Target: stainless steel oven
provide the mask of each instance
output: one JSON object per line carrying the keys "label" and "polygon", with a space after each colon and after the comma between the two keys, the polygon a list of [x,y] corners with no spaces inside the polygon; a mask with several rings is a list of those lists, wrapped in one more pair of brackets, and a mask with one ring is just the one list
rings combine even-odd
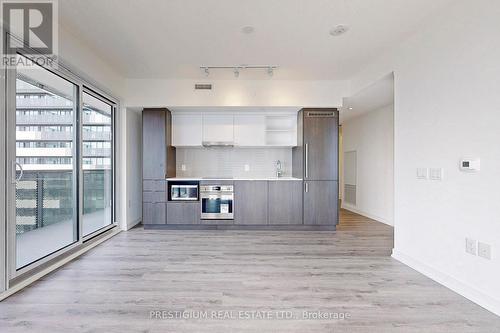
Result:
{"label": "stainless steel oven", "polygon": [[233,209],[234,195],[234,185],[200,185],[201,207],[201,219],[233,219],[234,217]]}
{"label": "stainless steel oven", "polygon": [[199,183],[190,181],[169,181],[168,186],[169,190],[168,197],[169,201],[199,201]]}

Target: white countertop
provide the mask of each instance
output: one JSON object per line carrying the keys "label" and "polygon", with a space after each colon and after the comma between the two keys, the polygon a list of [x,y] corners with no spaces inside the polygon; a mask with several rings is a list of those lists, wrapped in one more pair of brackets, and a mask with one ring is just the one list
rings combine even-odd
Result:
{"label": "white countertop", "polygon": [[231,178],[223,178],[219,179],[215,178],[191,177],[174,177],[172,178],[168,178],[165,180],[170,181],[225,181],[242,181],[240,180],[249,181],[302,181],[302,179],[301,178],[289,177],[279,177],[251,178],[241,178],[237,177]]}

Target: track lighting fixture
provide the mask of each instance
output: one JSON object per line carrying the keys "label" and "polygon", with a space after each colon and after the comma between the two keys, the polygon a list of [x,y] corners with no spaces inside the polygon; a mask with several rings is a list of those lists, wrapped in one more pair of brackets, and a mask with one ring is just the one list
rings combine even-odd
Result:
{"label": "track lighting fixture", "polygon": [[279,68],[279,66],[275,65],[249,65],[241,64],[243,65],[227,66],[203,66],[205,65],[200,66],[200,69],[204,72],[205,76],[209,76],[209,70],[220,69],[232,69],[235,78],[238,78],[242,70],[262,69],[266,70],[266,72],[271,78],[274,74],[274,70]]}

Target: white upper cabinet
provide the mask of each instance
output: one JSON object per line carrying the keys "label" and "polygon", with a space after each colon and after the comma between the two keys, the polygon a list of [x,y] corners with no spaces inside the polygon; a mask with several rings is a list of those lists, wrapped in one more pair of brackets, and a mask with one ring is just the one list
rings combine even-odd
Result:
{"label": "white upper cabinet", "polygon": [[192,112],[173,112],[172,119],[172,145],[179,147],[199,147],[211,144],[233,145],[237,147],[292,147],[297,146],[297,112],[214,112],[208,111]]}
{"label": "white upper cabinet", "polygon": [[172,119],[172,146],[202,146],[202,134],[203,130],[202,121],[202,113],[198,114],[173,114]]}
{"label": "white upper cabinet", "polygon": [[242,146],[257,147],[266,145],[266,119],[264,115],[244,114],[234,114],[234,140],[236,146]]}
{"label": "white upper cabinet", "polygon": [[297,146],[297,115],[266,115],[266,146],[276,146],[280,147],[285,146],[290,147]]}
{"label": "white upper cabinet", "polygon": [[234,140],[234,125],[233,114],[208,114],[206,112],[203,116],[203,136],[202,143],[224,143],[233,144]]}

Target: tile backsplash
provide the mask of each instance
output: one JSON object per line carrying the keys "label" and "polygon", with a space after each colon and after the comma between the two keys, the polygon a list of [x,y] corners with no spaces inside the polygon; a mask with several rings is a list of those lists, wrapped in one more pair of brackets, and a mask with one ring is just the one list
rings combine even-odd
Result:
{"label": "tile backsplash", "polygon": [[[275,176],[275,164],[277,160],[281,161],[284,172],[284,176],[292,176],[292,148],[236,148],[214,147],[212,148],[176,148],[176,167],[177,177],[236,177],[247,178],[271,177]],[[248,171],[244,168],[248,165]]]}

